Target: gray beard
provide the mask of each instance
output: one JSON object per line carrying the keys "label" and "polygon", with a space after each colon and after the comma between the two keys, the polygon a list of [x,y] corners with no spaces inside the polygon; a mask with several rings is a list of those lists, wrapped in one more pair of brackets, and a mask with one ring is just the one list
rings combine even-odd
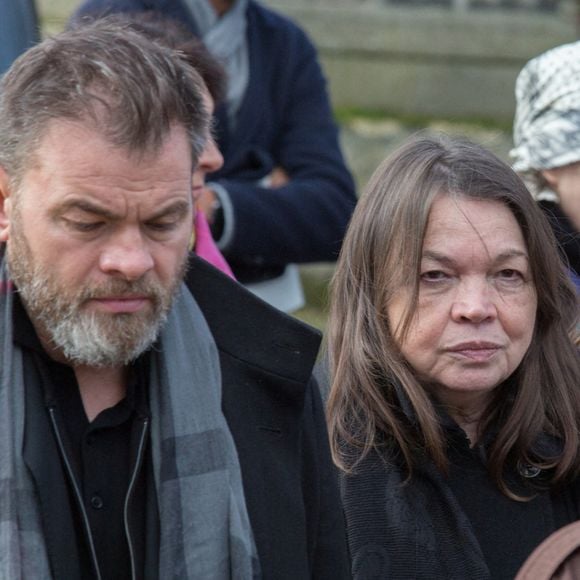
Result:
{"label": "gray beard", "polygon": [[48,312],[36,309],[41,297],[31,288],[18,286],[23,301],[29,311],[36,312],[34,321],[42,327],[52,346],[73,366],[82,365],[93,367],[110,367],[123,366],[135,360],[154,343],[167,316],[166,312],[157,313],[146,320],[131,321],[132,314],[110,314],[78,312],[75,305],[55,303],[55,310],[60,309],[60,314],[58,318]]}
{"label": "gray beard", "polygon": [[[168,290],[159,284],[140,280],[133,282],[112,278],[107,284],[96,287],[86,287],[74,294],[44,268],[34,263],[26,239],[20,235],[13,236],[8,247],[8,263],[11,277],[20,293],[24,305],[40,337],[48,340],[49,346],[62,356],[71,366],[110,367],[124,366],[136,359],[154,343],[165,320],[184,273],[185,263]],[[120,296],[124,294],[136,294],[149,296],[152,307],[143,312],[129,313],[86,312],[82,307],[90,299],[110,295]]]}

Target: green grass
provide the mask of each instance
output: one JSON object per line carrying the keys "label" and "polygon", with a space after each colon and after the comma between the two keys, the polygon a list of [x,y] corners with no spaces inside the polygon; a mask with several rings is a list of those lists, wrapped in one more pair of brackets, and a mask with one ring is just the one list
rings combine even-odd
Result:
{"label": "green grass", "polygon": [[404,127],[414,129],[428,127],[433,124],[442,122],[471,127],[475,129],[488,130],[495,130],[510,133],[512,129],[511,122],[503,121],[496,119],[484,117],[452,118],[436,117],[425,115],[400,113],[391,111],[384,109],[366,109],[354,107],[336,107],[334,111],[335,118],[339,124],[347,125],[357,120],[362,119],[370,121],[376,121],[393,120],[399,123]]}

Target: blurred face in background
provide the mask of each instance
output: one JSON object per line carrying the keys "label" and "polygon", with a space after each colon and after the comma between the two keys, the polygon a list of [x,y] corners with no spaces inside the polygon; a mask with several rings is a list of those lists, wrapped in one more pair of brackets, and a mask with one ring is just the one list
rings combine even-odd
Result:
{"label": "blurred face in background", "polygon": [[[211,133],[208,137],[205,147],[199,158],[198,164],[193,174],[193,183],[192,187],[195,200],[203,193],[205,186],[206,175],[220,169],[223,165],[223,157]],[[215,104],[207,89],[204,93],[204,103],[209,114],[213,116]]]}

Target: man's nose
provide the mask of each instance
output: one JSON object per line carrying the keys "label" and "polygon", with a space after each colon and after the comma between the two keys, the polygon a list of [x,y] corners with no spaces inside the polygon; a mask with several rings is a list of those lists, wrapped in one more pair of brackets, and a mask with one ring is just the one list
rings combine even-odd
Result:
{"label": "man's nose", "polygon": [[130,230],[122,233],[114,237],[102,252],[100,258],[100,267],[103,272],[107,274],[121,277],[129,281],[138,280],[154,267],[154,261],[147,242],[139,231]]}
{"label": "man's nose", "polygon": [[497,315],[497,311],[495,301],[497,297],[495,291],[487,280],[479,279],[478,280],[462,281],[459,285],[456,292],[452,306],[451,313],[452,318],[458,322],[465,322],[480,323],[489,320],[493,320]]}

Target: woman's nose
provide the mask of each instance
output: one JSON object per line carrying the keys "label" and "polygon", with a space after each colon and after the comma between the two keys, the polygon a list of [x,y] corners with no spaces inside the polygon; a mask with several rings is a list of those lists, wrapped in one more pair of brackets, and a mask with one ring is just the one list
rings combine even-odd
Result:
{"label": "woman's nose", "polygon": [[451,315],[454,320],[458,322],[465,322],[480,323],[487,320],[493,320],[497,315],[497,310],[494,301],[495,293],[486,280],[478,280],[460,283],[455,296],[451,311]]}

